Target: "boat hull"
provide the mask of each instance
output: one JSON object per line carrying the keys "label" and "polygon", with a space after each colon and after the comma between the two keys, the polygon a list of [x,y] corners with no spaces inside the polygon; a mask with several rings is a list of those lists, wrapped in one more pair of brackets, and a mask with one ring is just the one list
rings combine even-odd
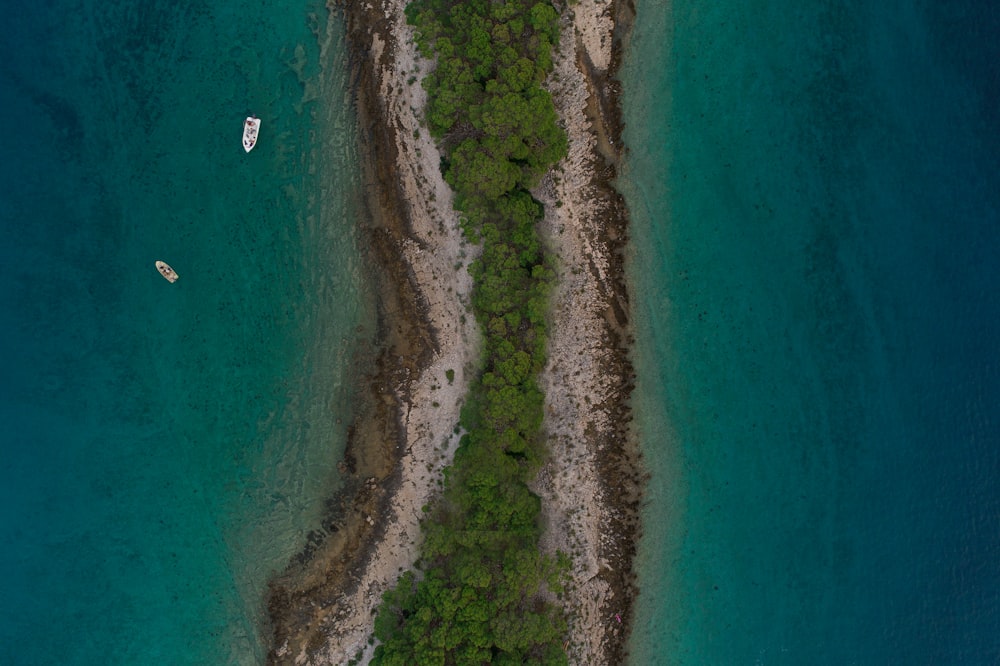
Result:
{"label": "boat hull", "polygon": [[162,276],[170,282],[173,283],[179,278],[178,274],[169,265],[162,261],[156,261],[155,266]]}
{"label": "boat hull", "polygon": [[243,128],[243,145],[245,152],[249,153],[255,146],[257,141],[261,120],[252,116],[246,118]]}

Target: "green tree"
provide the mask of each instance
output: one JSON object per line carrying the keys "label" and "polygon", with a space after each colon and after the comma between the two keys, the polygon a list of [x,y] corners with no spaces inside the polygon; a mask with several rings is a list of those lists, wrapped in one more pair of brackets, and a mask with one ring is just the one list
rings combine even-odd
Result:
{"label": "green tree", "polygon": [[566,154],[567,143],[550,96],[539,85],[552,67],[551,50],[558,37],[558,15],[550,3],[531,0],[415,0],[406,8],[407,18],[416,28],[418,49],[438,64],[423,82],[428,94],[427,123],[443,152],[442,169],[454,192],[463,230],[472,241],[482,243],[482,252],[470,268],[474,282],[472,310],[485,335],[480,375],[472,383],[460,419],[466,432],[446,473],[442,497],[426,515],[418,573],[408,572],[385,596],[374,627],[379,643],[373,664],[566,664],[561,645],[566,621],[545,599],[545,590],[558,591],[568,562],[563,555],[551,559],[538,552],[540,500],[528,487],[546,453],[542,432],[544,397],[536,381],[545,360],[547,303],[553,272],[535,226],[544,213],[529,191],[552,165]]}

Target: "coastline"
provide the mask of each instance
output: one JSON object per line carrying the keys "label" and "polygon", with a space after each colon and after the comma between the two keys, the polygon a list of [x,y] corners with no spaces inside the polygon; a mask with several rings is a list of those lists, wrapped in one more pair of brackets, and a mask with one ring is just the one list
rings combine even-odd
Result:
{"label": "coastline", "polygon": [[[362,223],[370,237],[372,277],[378,291],[378,354],[364,378],[342,468],[345,487],[328,504],[328,518],[309,536],[309,545],[269,587],[268,664],[342,664],[356,657],[370,658],[373,617],[382,595],[413,562],[420,536],[421,507],[430,501],[458,443],[457,419],[479,351],[479,333],[467,307],[472,283],[467,268],[477,249],[464,242],[451,201],[451,191],[439,173],[439,152],[421,123],[425,94],[419,83],[431,63],[420,60],[403,13],[406,0],[383,0],[376,4],[336,3],[330,20],[346,20],[368,211]],[[631,338],[622,254],[627,236],[627,212],[613,185],[620,148],[621,125],[614,76],[620,56],[621,26],[631,25],[630,2],[583,0],[562,12],[562,38],[555,71],[547,83],[569,136],[570,155],[543,180],[534,195],[547,206],[542,233],[560,269],[554,292],[549,361],[539,381],[546,393],[546,425],[551,455],[533,488],[543,498],[544,548],[564,550],[575,557],[568,594],[562,599],[570,621],[570,661],[579,664],[623,663],[635,589],[632,571],[642,483],[637,445],[629,433],[629,395],[634,380],[627,349]]]}
{"label": "coastline", "polygon": [[563,11],[561,40],[554,71],[546,83],[569,137],[569,155],[547,175],[535,196],[547,206],[541,231],[560,268],[552,303],[548,365],[539,381],[546,395],[546,426],[552,460],[541,471],[535,489],[543,499],[547,548],[573,554],[571,585],[563,605],[570,620],[569,658],[572,664],[624,664],[636,587],[632,567],[640,532],[639,511],[644,481],[638,444],[631,433],[630,393],[635,383],[629,348],[632,338],[623,257],[628,237],[628,216],[624,201],[613,185],[622,151],[618,85],[615,76],[634,13],[630,0],[582,0]]}

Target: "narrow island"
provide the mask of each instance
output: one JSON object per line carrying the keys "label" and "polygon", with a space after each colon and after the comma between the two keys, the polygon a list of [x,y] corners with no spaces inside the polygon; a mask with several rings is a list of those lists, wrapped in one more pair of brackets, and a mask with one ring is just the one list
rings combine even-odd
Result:
{"label": "narrow island", "polygon": [[623,663],[635,589],[632,569],[643,480],[628,404],[633,378],[623,252],[627,238],[627,212],[613,185],[621,149],[617,86],[614,76],[634,10],[623,0],[559,3],[526,1],[378,0],[372,3],[337,3],[348,30],[367,190],[371,277],[379,292],[378,355],[363,381],[342,469],[347,481],[303,551],[269,587],[269,664],[434,663]]}

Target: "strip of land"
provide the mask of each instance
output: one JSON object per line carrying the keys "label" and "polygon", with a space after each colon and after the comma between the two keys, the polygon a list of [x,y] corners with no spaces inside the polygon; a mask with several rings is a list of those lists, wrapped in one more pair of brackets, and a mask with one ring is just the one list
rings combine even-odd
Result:
{"label": "strip of land", "polygon": [[[478,357],[479,333],[467,306],[472,284],[467,269],[477,250],[463,240],[448,188],[439,171],[440,155],[421,121],[426,96],[419,83],[432,64],[419,59],[403,13],[406,0],[374,0],[371,4],[344,2],[334,20],[347,20],[367,191],[372,277],[379,294],[379,354],[364,381],[343,467],[348,482],[329,506],[327,520],[310,536],[309,546],[269,588],[270,664],[340,664],[369,656],[374,613],[383,593],[416,558],[422,511],[440,489],[441,474],[457,446],[459,411]],[[570,622],[570,664],[623,664],[634,590],[632,570],[641,484],[637,449],[629,434],[628,399],[633,377],[626,350],[630,339],[622,255],[628,225],[624,204],[612,187],[620,147],[615,72],[621,40],[615,32],[630,24],[631,8],[622,2],[583,0],[563,10],[561,45],[549,86],[569,138],[569,156],[546,177],[534,195],[547,206],[542,232],[560,268],[554,293],[548,364],[539,382],[546,393],[546,427],[551,455],[533,489],[543,498],[544,548],[573,556],[570,591],[563,599]]]}

